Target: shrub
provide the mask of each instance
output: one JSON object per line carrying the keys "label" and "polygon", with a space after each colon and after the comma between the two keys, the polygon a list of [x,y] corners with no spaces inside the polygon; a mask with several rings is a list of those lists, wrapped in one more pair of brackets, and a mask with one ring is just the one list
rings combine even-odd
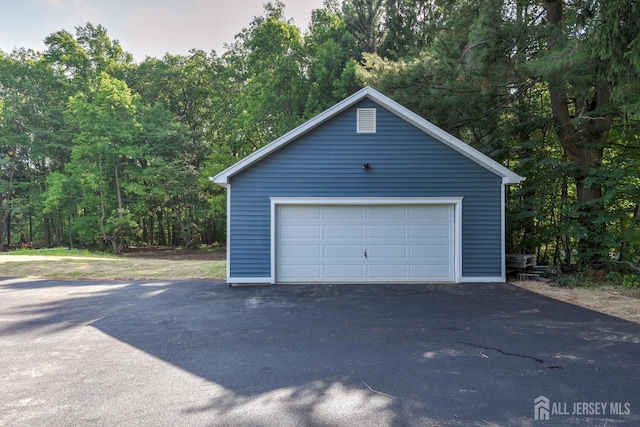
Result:
{"label": "shrub", "polygon": [[640,275],[636,274],[624,274],[616,271],[612,271],[607,274],[607,280],[613,282],[617,285],[625,288],[636,289],[640,289]]}

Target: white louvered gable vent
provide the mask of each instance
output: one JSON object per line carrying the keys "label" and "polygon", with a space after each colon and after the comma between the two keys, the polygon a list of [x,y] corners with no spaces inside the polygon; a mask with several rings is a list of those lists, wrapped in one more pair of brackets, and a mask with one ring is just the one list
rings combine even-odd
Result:
{"label": "white louvered gable vent", "polygon": [[357,133],[376,133],[376,108],[358,108],[357,111]]}

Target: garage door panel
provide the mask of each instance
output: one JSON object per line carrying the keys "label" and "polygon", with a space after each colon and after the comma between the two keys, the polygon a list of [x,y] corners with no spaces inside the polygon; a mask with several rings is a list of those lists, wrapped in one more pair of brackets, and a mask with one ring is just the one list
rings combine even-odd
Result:
{"label": "garage door panel", "polygon": [[303,245],[283,245],[280,250],[280,254],[281,258],[286,259],[301,258],[320,259],[322,254],[320,245],[307,246]]}
{"label": "garage door panel", "polygon": [[284,220],[299,219],[320,219],[322,216],[322,208],[315,206],[287,206],[287,209],[283,209],[279,211],[279,218]]}
{"label": "garage door panel", "polygon": [[409,231],[410,237],[416,239],[430,239],[437,238],[448,239],[452,236],[452,232],[451,228],[447,223],[442,225],[434,225],[410,226]]}
{"label": "garage door panel", "polygon": [[330,264],[324,266],[324,277],[327,279],[350,280],[361,280],[364,275],[364,266],[361,264]]}
{"label": "garage door panel", "polygon": [[379,226],[375,225],[373,226],[367,226],[367,232],[366,234],[367,238],[406,238],[407,234],[406,226],[401,226],[383,225]]}
{"label": "garage door panel", "polygon": [[367,214],[367,218],[374,219],[396,219],[405,218],[407,214],[407,210],[405,206],[371,206],[366,209]]}
{"label": "garage door panel", "polygon": [[340,259],[362,259],[364,251],[362,245],[326,245],[324,248],[324,252],[325,258],[331,259],[335,258]]}
{"label": "garage door panel", "polygon": [[452,246],[445,244],[441,245],[410,245],[410,257],[412,260],[417,259],[449,259],[453,255]]}
{"label": "garage door panel", "polygon": [[302,281],[306,280],[309,281],[315,281],[322,280],[321,269],[318,264],[306,264],[294,265],[288,264],[281,267],[280,273],[282,277],[286,277],[289,281],[293,280]]}
{"label": "garage door panel", "polygon": [[317,225],[288,225],[280,228],[280,238],[296,238],[300,239],[309,238],[317,239],[321,237],[321,227]]}
{"label": "garage door panel", "polygon": [[428,205],[424,206],[414,206],[410,207],[409,214],[409,218],[428,219],[447,219],[452,218],[452,213],[449,205]]}
{"label": "garage door panel", "polygon": [[372,260],[383,259],[407,259],[407,245],[368,245],[366,251],[367,249],[367,257]]}
{"label": "garage door panel", "polygon": [[363,236],[363,228],[361,225],[341,226],[334,225],[324,226],[324,230],[323,234],[325,238],[356,238],[361,239]]}
{"label": "garage door panel", "polygon": [[390,279],[400,280],[403,281],[408,279],[407,270],[407,264],[386,264],[384,265],[367,265],[367,274],[369,278],[374,280],[385,279],[389,280]]}
{"label": "garage door panel", "polygon": [[364,218],[364,207],[360,206],[345,206],[340,209],[334,209],[331,207],[326,207],[322,209],[323,214],[325,219],[331,220],[332,219],[360,219],[360,220]]}
{"label": "garage door panel", "polygon": [[437,265],[410,265],[410,273],[412,277],[447,277],[454,274],[450,266],[441,264]]}

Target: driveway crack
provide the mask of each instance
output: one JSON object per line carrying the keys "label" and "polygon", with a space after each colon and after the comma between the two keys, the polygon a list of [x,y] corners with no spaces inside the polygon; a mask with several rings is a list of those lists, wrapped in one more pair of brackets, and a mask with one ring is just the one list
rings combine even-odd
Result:
{"label": "driveway crack", "polygon": [[[531,356],[516,353],[512,353],[506,352],[498,348],[481,345],[467,342],[457,341],[455,342],[459,344],[463,344],[471,346],[485,350],[492,350],[504,355],[508,356],[524,358],[533,360],[538,363],[545,364],[545,361],[539,358]],[[552,365],[550,366],[545,366],[545,368],[550,369],[564,369],[560,366],[556,365]]]}

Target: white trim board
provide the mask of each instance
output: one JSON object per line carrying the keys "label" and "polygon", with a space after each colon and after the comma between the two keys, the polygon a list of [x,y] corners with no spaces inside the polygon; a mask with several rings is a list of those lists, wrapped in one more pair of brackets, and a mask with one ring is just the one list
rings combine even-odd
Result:
{"label": "white trim board", "polygon": [[271,279],[268,277],[228,277],[226,282],[230,285],[239,284],[243,284],[247,285],[254,284],[264,285],[271,284]]}
{"label": "white trim board", "polygon": [[226,221],[226,244],[227,252],[226,256],[227,260],[226,271],[227,282],[230,283],[229,281],[231,276],[231,261],[230,257],[231,247],[231,232],[232,234],[231,225],[231,185],[229,184],[226,188],[226,205],[227,212]]}
{"label": "white trim board", "polygon": [[488,277],[481,276],[479,277],[462,277],[460,281],[460,283],[503,283],[507,280],[503,277],[494,277],[486,276]]}

